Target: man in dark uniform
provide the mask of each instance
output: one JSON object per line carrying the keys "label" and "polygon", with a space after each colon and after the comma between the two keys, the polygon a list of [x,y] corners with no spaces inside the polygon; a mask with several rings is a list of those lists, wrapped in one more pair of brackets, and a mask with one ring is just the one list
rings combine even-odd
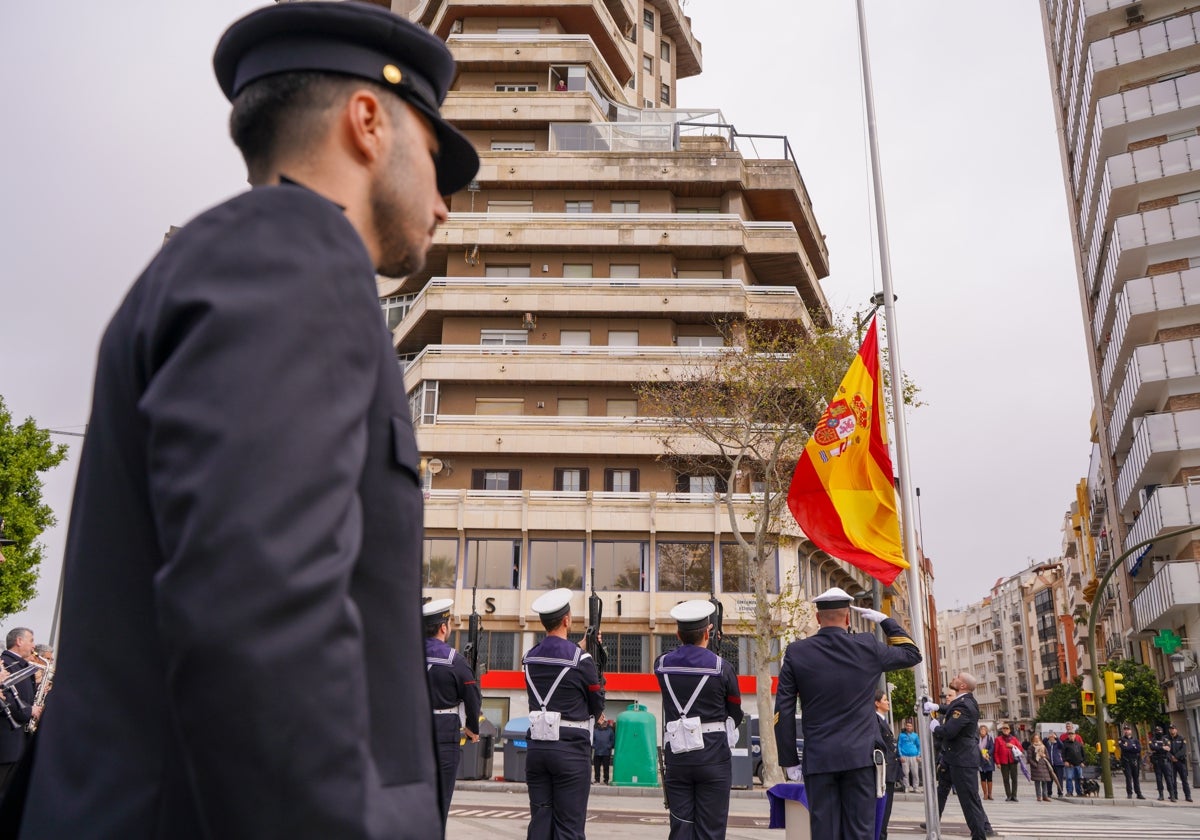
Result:
{"label": "man in dark uniform", "polygon": [[427,675],[439,761],[439,788],[444,822],[448,815],[462,750],[461,743],[462,732],[472,742],[479,741],[479,721],[481,710],[481,695],[476,677],[466,659],[446,643],[453,599],[439,599],[426,604],[423,609],[426,634],[425,651]]}
{"label": "man in dark uniform", "polygon": [[875,774],[872,756],[878,730],[872,699],[884,672],[911,667],[921,661],[921,652],[900,624],[879,611],[854,607],[861,615],[880,624],[888,643],[879,642],[873,634],[848,632],[852,597],[836,586],[814,599],[820,630],[813,636],[790,643],[781,666],[775,708],[775,734],[780,764],[793,781],[801,776],[795,741],[795,713],[798,698],[803,711],[805,744],[803,776],[810,805],[810,821],[812,840],[864,840],[875,837]]}
{"label": "man in dark uniform", "polygon": [[583,840],[587,806],[590,790],[591,734],[594,721],[603,716],[604,694],[595,663],[582,645],[568,641],[572,620],[570,607],[571,589],[559,588],[542,595],[531,604],[547,631],[547,636],[524,655],[523,662],[531,719],[526,767],[527,786],[531,812],[527,840]]}
{"label": "man in dark uniform", "polygon": [[732,777],[730,739],[743,718],[740,689],[733,666],[707,647],[716,605],[707,600],[693,599],[678,604],[669,613],[677,623],[677,635],[683,645],[658,657],[653,668],[662,693],[664,729],[665,796],[670,808],[670,840],[723,840],[726,834]]}
{"label": "man in dark uniform", "polygon": [[1135,735],[1131,726],[1127,724],[1124,727],[1122,736],[1119,740],[1120,760],[1121,766],[1124,773],[1127,791],[1127,798],[1133,798],[1136,792],[1137,799],[1144,799],[1140,787],[1141,761],[1141,744]]}
{"label": "man in dark uniform", "polygon": [[930,721],[931,731],[938,732],[945,748],[944,761],[949,770],[950,780],[959,799],[972,840],[986,840],[988,832],[987,819],[982,806],[979,793],[979,735],[978,731],[979,709],[973,693],[976,683],[973,675],[963,672],[950,681],[949,687],[957,694],[945,707],[928,701],[924,707],[926,713],[939,712],[943,715],[944,723],[934,720]]}
{"label": "man in dark uniform", "polygon": [[[34,674],[29,674],[3,692],[2,702],[7,708],[7,712],[0,720],[0,797],[5,793],[30,740],[26,727],[30,720],[41,714],[40,709],[35,710],[34,703],[36,691]],[[26,659],[35,649],[33,632],[27,628],[17,627],[8,631],[6,638],[6,648],[0,655],[0,678],[14,677],[23,671],[33,667]]]}
{"label": "man in dark uniform", "polygon": [[886,801],[879,834],[877,840],[887,840],[887,832],[891,814],[896,784],[901,778],[901,768],[897,744],[889,719],[891,707],[890,698],[884,690],[876,689],[874,707],[877,714],[879,729],[876,747],[882,754],[884,770],[885,792]]}
{"label": "man in dark uniform", "polygon": [[421,645],[422,501],[415,441],[402,377],[379,306],[375,275],[404,276],[418,270],[447,209],[443,197],[468,184],[479,164],[470,142],[441,119],[438,109],[457,71],[443,41],[385,9],[357,2],[269,4],[234,23],[218,43],[213,63],[221,90],[232,101],[231,133],[245,160],[252,189],[206,212],[172,235],[119,307],[101,342],[93,405],[74,498],[66,557],[60,674],[39,736],[22,837],[146,837],[437,838],[444,833],[437,795],[437,763]]}
{"label": "man in dark uniform", "polygon": [[1188,778],[1188,754],[1186,741],[1179,733],[1175,724],[1170,724],[1167,739],[1169,743],[1170,765],[1172,775],[1173,789],[1172,801],[1178,801],[1179,786],[1181,786],[1186,802],[1192,802],[1191,791]]}
{"label": "man in dark uniform", "polygon": [[1164,800],[1164,793],[1168,793],[1171,800],[1175,801],[1177,797],[1174,775],[1171,759],[1170,740],[1164,732],[1162,725],[1154,726],[1153,734],[1149,744],[1151,762],[1154,769],[1159,802]]}

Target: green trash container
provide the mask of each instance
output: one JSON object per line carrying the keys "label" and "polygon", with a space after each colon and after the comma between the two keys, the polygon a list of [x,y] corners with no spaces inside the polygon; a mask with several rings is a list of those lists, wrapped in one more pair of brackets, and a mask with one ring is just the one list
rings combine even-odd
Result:
{"label": "green trash container", "polygon": [[634,703],[616,717],[616,734],[611,782],[613,786],[646,787],[659,787],[657,760],[657,739],[658,725],[656,719],[644,705]]}

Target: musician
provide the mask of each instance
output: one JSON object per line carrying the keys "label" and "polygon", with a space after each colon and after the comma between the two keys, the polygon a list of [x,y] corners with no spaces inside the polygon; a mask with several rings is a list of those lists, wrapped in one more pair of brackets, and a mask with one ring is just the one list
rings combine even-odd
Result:
{"label": "musician", "polygon": [[[3,693],[3,699],[12,718],[11,722],[6,718],[0,721],[0,797],[7,789],[13,773],[28,743],[29,737],[25,727],[31,719],[39,718],[41,710],[34,708],[35,684],[33,678],[27,678],[13,685]],[[27,628],[18,627],[10,630],[6,638],[7,649],[0,654],[0,663],[11,676],[34,666],[25,659],[34,652],[34,633]]]}
{"label": "musician", "polygon": [[472,742],[479,741],[479,722],[481,710],[481,694],[477,680],[466,659],[446,643],[451,611],[454,603],[452,599],[437,599],[423,606],[427,681],[433,712],[439,760],[439,784],[443,821],[447,819],[461,755],[461,737],[465,727],[465,736]]}

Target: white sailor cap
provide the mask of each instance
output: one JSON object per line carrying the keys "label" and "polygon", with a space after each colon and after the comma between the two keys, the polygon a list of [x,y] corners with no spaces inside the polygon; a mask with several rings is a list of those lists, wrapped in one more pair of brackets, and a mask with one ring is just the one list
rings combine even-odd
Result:
{"label": "white sailor cap", "polygon": [[559,588],[550,591],[540,596],[531,605],[532,610],[540,615],[544,621],[556,621],[570,612],[570,601],[573,594],[569,588]]}
{"label": "white sailor cap", "polygon": [[840,609],[848,607],[853,600],[853,596],[838,587],[833,587],[814,598],[813,601],[817,610]]}
{"label": "white sailor cap", "polygon": [[677,623],[679,631],[703,630],[712,624],[710,617],[716,610],[716,606],[708,600],[698,599],[692,599],[680,603],[670,610],[670,615]]}
{"label": "white sailor cap", "polygon": [[451,613],[454,603],[453,599],[446,598],[444,599],[438,599],[427,602],[423,607],[424,624],[427,626],[435,627],[450,620]]}

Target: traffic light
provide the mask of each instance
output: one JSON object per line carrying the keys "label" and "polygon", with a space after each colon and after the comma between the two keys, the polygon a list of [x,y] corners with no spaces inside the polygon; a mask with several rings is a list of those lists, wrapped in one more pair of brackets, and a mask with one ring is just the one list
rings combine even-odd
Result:
{"label": "traffic light", "polygon": [[1123,684],[1124,675],[1118,671],[1113,670],[1109,670],[1104,673],[1105,693],[1105,702],[1110,706],[1116,703],[1118,692],[1122,691],[1125,687]]}
{"label": "traffic light", "polygon": [[1090,718],[1095,716],[1096,712],[1095,695],[1093,691],[1085,690],[1081,690],[1081,702],[1083,715]]}
{"label": "traffic light", "polygon": [[1107,741],[1107,748],[1109,753],[1115,755],[1117,752],[1117,748],[1115,739],[1109,738]]}

